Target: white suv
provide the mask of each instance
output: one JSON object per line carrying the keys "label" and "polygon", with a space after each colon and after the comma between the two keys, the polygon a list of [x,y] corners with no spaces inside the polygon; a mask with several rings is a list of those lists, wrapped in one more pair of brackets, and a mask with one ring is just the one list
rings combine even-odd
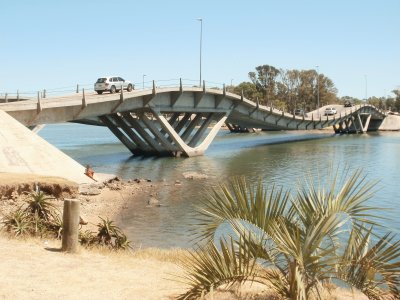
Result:
{"label": "white suv", "polygon": [[98,79],[94,85],[94,89],[98,94],[102,94],[103,92],[108,91],[111,93],[113,93],[117,92],[121,90],[121,87],[129,92],[133,90],[133,86],[131,82],[127,81],[120,77],[112,76],[106,76],[104,77],[98,78]]}
{"label": "white suv", "polygon": [[331,115],[335,115],[337,112],[336,108],[332,107],[329,107],[325,109],[325,111],[324,115],[326,116]]}

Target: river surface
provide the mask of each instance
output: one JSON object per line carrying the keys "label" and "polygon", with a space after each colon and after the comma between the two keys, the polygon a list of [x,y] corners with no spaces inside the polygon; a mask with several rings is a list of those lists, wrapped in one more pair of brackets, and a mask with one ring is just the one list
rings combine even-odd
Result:
{"label": "river surface", "polygon": [[[218,135],[209,148],[204,156],[189,158],[153,158],[133,157],[130,153],[111,133],[107,128],[74,124],[47,125],[39,134],[48,141],[83,165],[91,164],[96,172],[113,173],[125,179],[145,178],[166,183],[158,193],[157,197],[162,203],[161,207],[146,207],[148,195],[143,195],[128,204],[127,209],[122,210],[117,222],[136,246],[153,247],[193,247],[190,231],[195,209],[208,190],[219,182],[225,182],[233,176],[242,175],[253,181],[260,179],[266,184],[274,183],[294,192],[302,180],[311,173],[315,180],[323,177],[329,167],[343,169],[347,167],[351,170],[362,169],[368,180],[378,180],[378,190],[369,203],[373,206],[384,208],[379,214],[387,219],[382,222],[395,233],[400,233],[400,132],[384,132],[353,135],[335,135],[329,130],[315,132],[263,132],[244,134],[232,134],[223,130]],[[188,180],[183,177],[184,172],[195,172],[208,175],[208,179]],[[180,180],[182,185],[174,185],[175,180]]]}

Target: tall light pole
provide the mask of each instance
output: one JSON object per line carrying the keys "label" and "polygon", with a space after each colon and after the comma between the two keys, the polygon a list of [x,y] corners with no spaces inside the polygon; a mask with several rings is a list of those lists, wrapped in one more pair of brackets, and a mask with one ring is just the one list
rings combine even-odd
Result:
{"label": "tall light pole", "polygon": [[142,82],[143,86],[142,86],[144,90],[144,84],[145,76],[147,75],[143,74],[143,78]]}
{"label": "tall light pole", "polygon": [[367,95],[367,75],[363,75],[365,76],[365,102],[367,103],[368,100]]}
{"label": "tall light pole", "polygon": [[201,88],[202,84],[202,25],[203,19],[201,18],[196,19],[199,21],[200,21],[200,76],[199,85]]}
{"label": "tall light pole", "polygon": [[317,76],[317,103],[318,113],[318,117],[320,116],[320,112],[319,108],[320,110],[319,94],[319,66],[316,66]]}

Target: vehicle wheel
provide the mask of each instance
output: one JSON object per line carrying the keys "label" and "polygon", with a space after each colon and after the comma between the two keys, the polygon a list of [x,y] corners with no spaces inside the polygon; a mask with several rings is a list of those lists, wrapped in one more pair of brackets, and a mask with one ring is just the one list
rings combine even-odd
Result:
{"label": "vehicle wheel", "polygon": [[130,83],[127,88],[127,91],[130,92],[132,91],[132,86]]}
{"label": "vehicle wheel", "polygon": [[98,94],[102,94],[104,92],[102,91],[97,91]]}
{"label": "vehicle wheel", "polygon": [[116,92],[116,88],[113,84],[113,86],[111,86],[110,91],[111,94],[114,94]]}

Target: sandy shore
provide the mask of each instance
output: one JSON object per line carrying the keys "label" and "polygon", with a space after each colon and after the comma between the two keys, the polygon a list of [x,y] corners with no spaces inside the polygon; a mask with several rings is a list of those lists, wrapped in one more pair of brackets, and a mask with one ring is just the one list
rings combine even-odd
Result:
{"label": "sandy shore", "polygon": [[[3,232],[0,236],[0,299],[173,299],[187,288],[182,284],[173,280],[174,276],[182,274],[182,270],[174,263],[184,250],[174,249],[165,250],[157,249],[148,249],[115,253],[107,250],[89,250],[81,248],[79,254],[67,254],[60,252],[61,240],[24,239],[10,239]],[[81,202],[81,214],[85,220],[89,222],[88,229],[94,230],[100,216],[114,219],[118,213],[126,204],[126,199],[134,200],[136,195],[145,193],[152,202],[158,190],[165,184],[174,184],[174,182],[153,182],[146,180],[114,181],[104,185],[80,188],[81,194],[75,184],[55,178],[21,177],[0,172],[0,218],[8,212],[20,206],[25,201],[27,192],[35,187],[35,183],[42,182],[48,191],[55,191],[58,198],[53,201],[61,208],[63,204],[62,198],[78,198]],[[223,292],[216,292],[214,296],[215,300],[240,299],[261,299],[266,293],[263,287],[252,285],[241,289],[239,293]],[[333,299],[341,300],[350,299],[367,299],[358,293],[354,295],[349,291],[340,291]]]}
{"label": "sandy shore", "polygon": [[174,263],[167,260],[160,254],[156,255],[124,252],[118,253],[91,251],[83,249],[77,254],[65,254],[58,251],[60,247],[60,241],[26,240],[24,241],[0,237],[0,267],[1,271],[0,278],[0,299],[171,299],[184,291],[183,285],[168,279],[173,277],[169,274],[179,274],[180,270]]}
{"label": "sandy shore", "polygon": [[80,211],[82,218],[89,222],[88,229],[96,229],[92,224],[97,224],[99,220],[98,216],[105,217],[115,220],[117,215],[125,206],[128,199],[135,199],[135,195],[146,193],[148,196],[149,200],[154,198],[158,189],[164,185],[164,182],[153,182],[147,179],[134,179],[127,181],[123,181],[118,179],[102,184],[99,183],[88,186],[80,186],[64,179],[53,177],[44,177],[29,175],[18,175],[6,173],[0,173],[0,218],[4,215],[20,206],[31,196],[28,194],[35,190],[37,185],[43,191],[55,198],[53,202],[62,212],[63,204],[63,200],[68,198],[79,199],[81,204]]}

